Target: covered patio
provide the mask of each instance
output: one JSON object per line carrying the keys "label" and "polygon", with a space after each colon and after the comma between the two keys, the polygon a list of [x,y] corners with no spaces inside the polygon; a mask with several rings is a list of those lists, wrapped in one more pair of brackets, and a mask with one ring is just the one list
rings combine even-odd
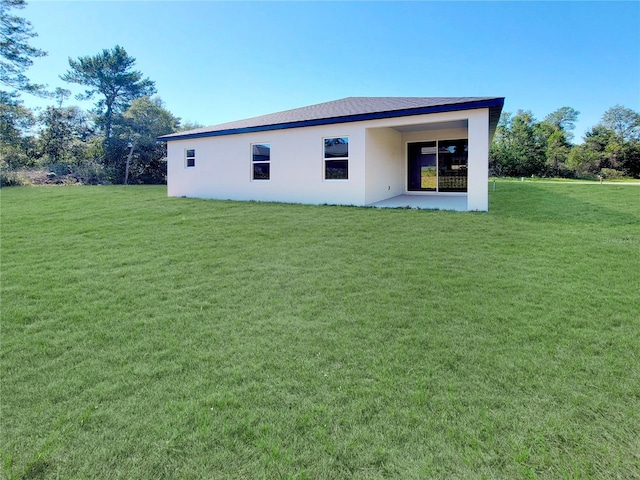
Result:
{"label": "covered patio", "polygon": [[500,108],[491,107],[486,109],[468,109],[380,120],[366,127],[365,205],[383,208],[406,208],[460,211],[488,211],[488,158],[490,139],[500,114]]}

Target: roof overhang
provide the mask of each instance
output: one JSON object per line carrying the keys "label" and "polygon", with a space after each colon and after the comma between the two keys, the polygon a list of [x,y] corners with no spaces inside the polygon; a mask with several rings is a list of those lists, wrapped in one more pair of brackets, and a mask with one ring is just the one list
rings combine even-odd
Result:
{"label": "roof overhang", "polygon": [[325,125],[391,118],[448,112],[489,108],[489,127],[490,139],[493,138],[504,103],[504,98],[499,97],[466,102],[395,110],[332,117],[273,124],[251,126],[240,128],[231,128],[190,133],[165,135],[157,138],[163,141],[170,141],[232,135],[257,132]]}

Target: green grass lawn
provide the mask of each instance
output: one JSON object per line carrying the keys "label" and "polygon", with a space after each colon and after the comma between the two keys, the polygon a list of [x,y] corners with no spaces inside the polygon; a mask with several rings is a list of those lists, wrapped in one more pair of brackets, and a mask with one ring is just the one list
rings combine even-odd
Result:
{"label": "green grass lawn", "polygon": [[640,186],[502,183],[490,195],[490,213],[468,213],[170,199],[163,187],[68,187],[6,188],[1,190],[1,478],[53,478],[166,479],[181,478],[369,478],[520,478],[531,479],[640,478]]}

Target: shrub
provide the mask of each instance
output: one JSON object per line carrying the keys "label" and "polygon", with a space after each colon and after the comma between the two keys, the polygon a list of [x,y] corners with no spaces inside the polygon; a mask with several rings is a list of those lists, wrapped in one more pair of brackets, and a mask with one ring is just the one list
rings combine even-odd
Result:
{"label": "shrub", "polygon": [[18,172],[19,171],[9,170],[2,168],[0,171],[0,187],[17,186],[22,186],[30,184],[28,178]]}
{"label": "shrub", "polygon": [[92,185],[109,183],[109,173],[103,165],[93,160],[88,160],[78,164],[66,163],[54,163],[47,166],[48,171],[56,175],[38,183],[78,183]]}
{"label": "shrub", "polygon": [[94,161],[90,161],[74,167],[73,174],[82,184],[104,184],[109,183],[109,174],[103,165]]}
{"label": "shrub", "polygon": [[608,179],[610,180],[624,178],[624,174],[620,171],[615,169],[607,168],[602,168],[600,171],[600,176],[601,174],[604,179]]}
{"label": "shrub", "polygon": [[576,174],[575,178],[581,180],[598,180],[598,176],[594,173],[590,172],[586,171],[588,172],[580,172]]}

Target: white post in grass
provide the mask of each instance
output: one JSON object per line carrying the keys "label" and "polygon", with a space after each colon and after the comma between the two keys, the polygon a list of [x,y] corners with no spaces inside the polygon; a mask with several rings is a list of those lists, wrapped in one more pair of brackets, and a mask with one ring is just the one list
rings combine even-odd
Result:
{"label": "white post in grass", "polygon": [[136,141],[134,138],[134,141],[128,143],[129,152],[127,157],[125,171],[125,176],[124,185],[128,185],[128,180],[130,164],[131,159],[134,148],[135,148]]}

